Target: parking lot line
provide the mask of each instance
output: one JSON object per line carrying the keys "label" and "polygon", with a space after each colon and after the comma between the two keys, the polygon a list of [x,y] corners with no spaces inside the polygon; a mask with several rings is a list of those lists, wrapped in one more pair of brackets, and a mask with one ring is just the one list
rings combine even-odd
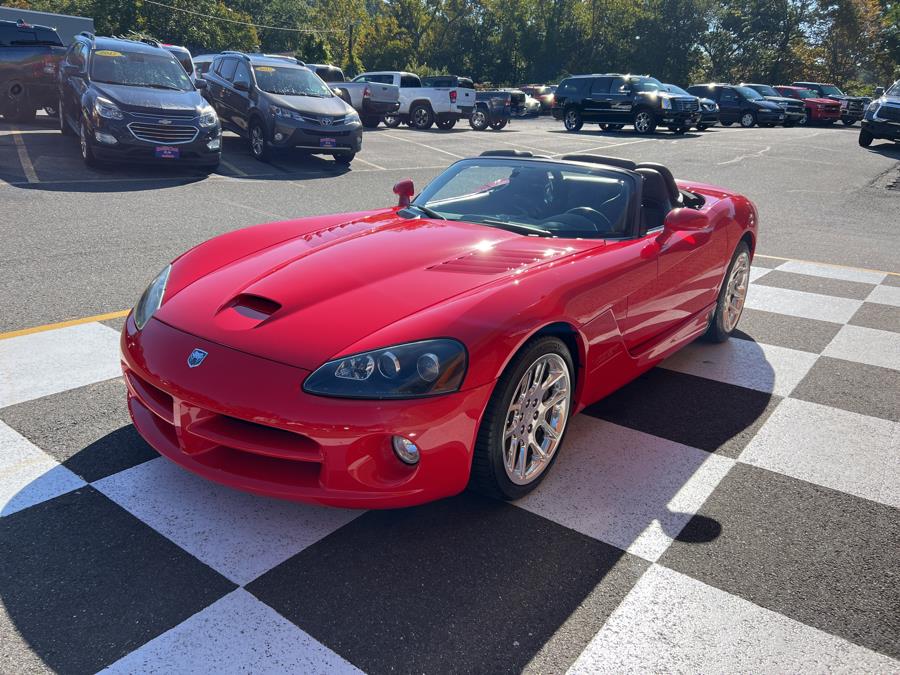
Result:
{"label": "parking lot line", "polygon": [[0,333],[0,340],[12,338],[46,331],[78,325],[92,322],[96,322],[124,317],[127,315],[130,310],[122,310],[59,322],[41,325],[23,329]]}
{"label": "parking lot line", "polygon": [[463,159],[464,157],[460,155],[438,148],[428,145],[400,137],[384,133],[381,133],[382,136],[396,140],[413,144],[433,151],[442,153],[457,159]]}
{"label": "parking lot line", "polygon": [[369,161],[357,156],[354,161],[361,162],[373,168],[379,170],[385,170],[385,168],[379,165]]}
{"label": "parking lot line", "polygon": [[32,163],[28,154],[27,149],[20,133],[17,129],[13,128],[13,140],[16,147],[20,162],[27,180],[30,183],[36,183],[40,182],[35,171]]}

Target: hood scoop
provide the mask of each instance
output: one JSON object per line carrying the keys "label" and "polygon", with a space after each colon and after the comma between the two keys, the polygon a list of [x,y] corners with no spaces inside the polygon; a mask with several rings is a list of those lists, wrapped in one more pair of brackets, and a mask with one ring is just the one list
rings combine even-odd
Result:
{"label": "hood scoop", "polygon": [[250,294],[240,294],[221,307],[214,318],[218,326],[228,330],[242,330],[254,328],[262,324],[275,314],[283,306],[272,300],[261,296]]}
{"label": "hood scoop", "polygon": [[542,251],[536,251],[532,249],[499,249],[476,250],[459,257],[448,260],[427,268],[433,271],[470,273],[492,275],[503,274],[525,268],[538,263],[547,261],[564,254],[563,250],[549,249]]}

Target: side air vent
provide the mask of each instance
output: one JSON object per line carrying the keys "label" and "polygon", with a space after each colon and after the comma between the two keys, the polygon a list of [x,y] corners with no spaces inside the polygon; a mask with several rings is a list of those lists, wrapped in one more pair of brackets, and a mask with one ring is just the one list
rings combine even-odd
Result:
{"label": "side air vent", "polygon": [[474,251],[463,256],[443,262],[428,268],[433,271],[470,273],[491,275],[502,274],[538,263],[560,255],[560,251],[552,250],[542,253],[537,253],[532,250],[513,250],[507,249],[486,252]]}
{"label": "side air vent", "polygon": [[228,305],[236,312],[243,317],[257,321],[262,321],[268,318],[281,308],[280,304],[267,298],[251,294],[242,294],[235,297]]}

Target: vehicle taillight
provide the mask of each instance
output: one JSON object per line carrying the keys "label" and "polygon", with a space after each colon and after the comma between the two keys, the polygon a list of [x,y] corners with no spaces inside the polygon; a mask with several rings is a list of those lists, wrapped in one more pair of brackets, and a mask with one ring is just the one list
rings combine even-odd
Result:
{"label": "vehicle taillight", "polygon": [[450,102],[452,103],[456,103],[457,99],[457,91],[452,89],[449,93]]}
{"label": "vehicle taillight", "polygon": [[371,92],[368,86],[366,86],[363,91],[363,99],[367,99],[371,97]]}

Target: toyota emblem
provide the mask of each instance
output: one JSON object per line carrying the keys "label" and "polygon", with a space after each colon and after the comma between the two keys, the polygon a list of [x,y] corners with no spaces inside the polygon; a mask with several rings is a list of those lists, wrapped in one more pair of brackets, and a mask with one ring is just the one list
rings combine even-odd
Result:
{"label": "toyota emblem", "polygon": [[319,120],[321,125],[324,126],[331,126],[333,122],[333,119],[329,117],[320,117]]}

